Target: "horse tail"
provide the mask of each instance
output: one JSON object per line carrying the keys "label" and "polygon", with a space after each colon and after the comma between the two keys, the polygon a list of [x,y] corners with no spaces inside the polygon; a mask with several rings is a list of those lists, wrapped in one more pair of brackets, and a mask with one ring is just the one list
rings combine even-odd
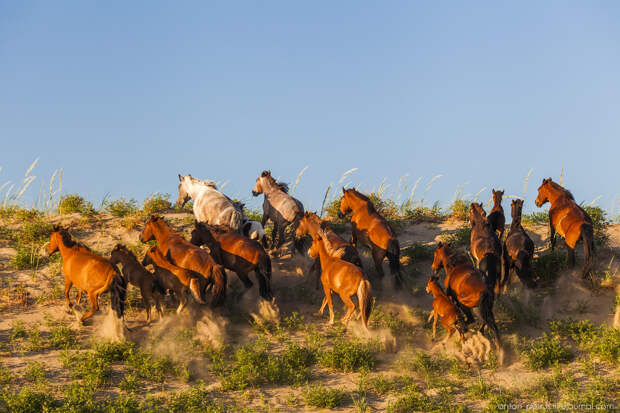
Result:
{"label": "horse tail", "polygon": [[127,282],[120,272],[116,266],[112,264],[112,266],[115,272],[110,287],[111,306],[113,311],[116,313],[117,318],[123,318],[125,309],[125,304],[127,288]]}
{"label": "horse tail", "polygon": [[496,324],[493,312],[494,296],[493,291],[485,291],[482,296],[479,307],[482,319],[483,319],[484,325],[486,325],[492,330],[496,343],[496,348],[498,353],[501,345],[501,341],[498,328]]}
{"label": "horse tail", "polygon": [[581,227],[581,237],[584,243],[584,251],[585,255],[584,259],[585,261],[582,276],[584,278],[590,273],[593,261],[593,256],[595,253],[594,236],[593,225],[589,223],[584,223]]}
{"label": "horse tail", "polygon": [[264,253],[260,258],[258,264],[258,268],[261,273],[265,275],[268,280],[271,280],[272,272],[272,267],[270,258],[268,254]]}
{"label": "horse tail", "polygon": [[479,269],[486,275],[485,280],[488,288],[491,292],[495,291],[495,287],[498,281],[498,274],[497,270],[498,264],[498,258],[495,254],[491,253],[487,253],[479,263]]}
{"label": "horse tail", "polygon": [[271,280],[272,272],[271,259],[267,253],[263,252],[262,256],[260,257],[255,270],[259,283],[260,295],[265,299],[270,301],[273,297],[273,293],[271,287]]}
{"label": "horse tail", "polygon": [[224,267],[218,264],[213,264],[211,270],[211,282],[213,283],[212,292],[211,306],[215,307],[223,305],[226,296],[227,278],[226,273]]}
{"label": "horse tail", "polygon": [[372,296],[370,284],[368,280],[364,279],[360,282],[357,291],[358,303],[359,303],[363,326],[368,330],[368,320],[370,316],[372,308]]}
{"label": "horse tail", "polygon": [[530,256],[527,252],[522,250],[518,253],[517,258],[515,261],[515,271],[517,275],[523,284],[530,288],[535,288],[537,284],[533,279],[533,276],[531,266],[531,260]]}
{"label": "horse tail", "polygon": [[160,295],[164,296],[166,295],[166,291],[159,279],[155,277],[153,277],[153,285],[152,292],[155,293],[162,294]]}
{"label": "horse tail", "polygon": [[403,282],[400,270],[400,249],[398,239],[394,237],[389,240],[386,251],[386,255],[388,259],[390,271],[394,278],[396,288],[400,289],[402,286],[402,282]]}
{"label": "horse tail", "polygon": [[239,232],[241,231],[244,218],[244,216],[243,211],[239,211],[238,209],[234,208],[233,207],[233,211],[230,217],[229,225],[232,230]]}

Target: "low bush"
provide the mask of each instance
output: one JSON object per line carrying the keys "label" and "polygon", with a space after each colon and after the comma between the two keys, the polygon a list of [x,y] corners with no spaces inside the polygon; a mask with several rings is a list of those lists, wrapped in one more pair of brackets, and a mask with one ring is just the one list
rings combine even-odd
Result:
{"label": "low bush", "polygon": [[538,370],[546,368],[570,361],[573,355],[569,348],[563,345],[561,341],[556,337],[545,334],[540,338],[532,341],[523,349],[522,354],[524,356],[526,364],[531,370]]}
{"label": "low bush", "polygon": [[306,388],[304,392],[304,399],[306,404],[313,407],[331,409],[338,407],[344,404],[346,395],[342,390],[334,388],[328,388],[321,384],[315,384]]}
{"label": "low bush", "polygon": [[449,214],[451,218],[463,221],[469,221],[469,214],[470,202],[462,199],[457,199],[449,206]]}
{"label": "low bush", "polygon": [[129,215],[135,214],[138,210],[138,205],[136,200],[132,198],[127,201],[124,197],[113,201],[106,201],[104,205],[105,211],[112,215],[116,217],[125,217]]}
{"label": "low bush", "polygon": [[96,212],[91,202],[88,201],[78,194],[69,194],[62,197],[61,198],[58,205],[58,210],[59,214],[64,215],[72,213],[79,213],[85,215],[92,215]]}
{"label": "low bush", "polygon": [[142,210],[147,216],[156,213],[164,212],[170,210],[172,206],[171,202],[169,200],[171,195],[167,194],[155,193],[148,197],[143,201]]}
{"label": "low bush", "polygon": [[375,362],[374,352],[371,345],[362,343],[358,341],[353,341],[337,340],[330,349],[326,349],[319,352],[318,357],[318,361],[321,366],[345,372],[350,372],[364,370],[372,370],[374,366]]}
{"label": "low bush", "polygon": [[538,282],[543,286],[547,285],[547,286],[551,285],[556,281],[562,270],[566,269],[567,263],[566,261],[567,257],[566,252],[557,250],[551,251],[543,255],[536,256],[533,260],[533,266],[535,275],[538,277]]}
{"label": "low bush", "polygon": [[470,241],[471,233],[471,227],[467,226],[462,226],[454,231],[442,233],[440,236],[440,240],[445,243],[455,248],[457,247],[469,245]]}

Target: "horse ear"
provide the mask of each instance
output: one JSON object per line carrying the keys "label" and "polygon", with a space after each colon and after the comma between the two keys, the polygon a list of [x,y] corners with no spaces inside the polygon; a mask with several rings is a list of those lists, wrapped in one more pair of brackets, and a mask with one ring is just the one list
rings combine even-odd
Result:
{"label": "horse ear", "polygon": [[437,243],[437,247],[438,249],[443,247],[443,245],[444,245],[442,241],[439,241],[438,245]]}
{"label": "horse ear", "polygon": [[343,194],[346,194],[346,190],[344,186],[343,185],[342,190]]}
{"label": "horse ear", "polygon": [[329,225],[327,221],[322,221],[320,225],[321,230],[325,231],[326,230],[328,229]]}
{"label": "horse ear", "polygon": [[52,232],[57,232],[61,230],[61,229],[60,225],[54,225],[52,229]]}
{"label": "horse ear", "polygon": [[179,181],[183,181],[183,178],[181,174],[178,174]]}

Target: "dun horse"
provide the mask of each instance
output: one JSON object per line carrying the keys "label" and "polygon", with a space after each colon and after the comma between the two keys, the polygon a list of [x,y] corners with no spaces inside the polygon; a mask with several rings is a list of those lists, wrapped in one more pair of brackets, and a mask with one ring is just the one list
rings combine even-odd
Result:
{"label": "dun horse", "polygon": [[446,275],[445,282],[446,294],[453,298],[458,307],[465,313],[467,325],[473,321],[473,316],[471,309],[476,307],[480,310],[480,314],[483,321],[481,332],[485,326],[489,326],[496,339],[496,345],[499,350],[501,343],[499,333],[494,317],[493,312],[494,295],[492,291],[488,286],[480,272],[474,268],[471,262],[466,256],[452,252],[448,246],[440,242],[435,251],[432,266],[434,273],[438,274],[441,268],[444,268]]}
{"label": "dun horse", "polygon": [[538,195],[535,202],[537,207],[542,207],[545,203],[550,202],[551,206],[549,210],[550,234],[551,249],[553,250],[555,246],[555,232],[564,237],[568,253],[568,260],[571,267],[575,266],[575,254],[574,249],[577,243],[581,239],[584,243],[584,253],[585,257],[582,272],[582,277],[584,278],[591,274],[593,261],[594,247],[593,223],[591,217],[576,203],[572,194],[561,186],[549,178],[543,180],[542,184],[538,189]]}
{"label": "dun horse", "polygon": [[273,297],[270,284],[272,270],[270,257],[258,242],[231,231],[224,227],[217,227],[195,222],[195,227],[191,235],[191,243],[198,246],[205,244],[209,247],[211,254],[217,263],[236,273],[245,286],[246,290],[252,287],[253,283],[248,277],[249,272],[254,271],[259,282],[259,294],[265,299],[270,301]]}
{"label": "dun horse", "polygon": [[252,190],[253,197],[263,193],[264,195],[262,224],[263,228],[268,220],[272,220],[274,226],[272,234],[271,247],[277,251],[284,241],[285,232],[288,227],[292,227],[294,232],[304,212],[302,203],[288,194],[288,186],[275,180],[271,175],[271,171],[262,171],[261,176],[256,179],[256,184]]}
{"label": "dun horse", "polygon": [[184,277],[183,272],[188,271],[170,263],[163,255],[156,245],[152,245],[147,251],[141,263],[145,267],[152,264],[154,271],[154,276],[162,288],[173,293],[179,302],[176,312],[179,315],[190,301],[191,294],[189,290],[179,279]]}
{"label": "dun horse", "polygon": [[389,224],[376,210],[369,198],[354,189],[348,189],[342,188],[343,194],[340,201],[340,205],[338,216],[342,218],[351,211],[352,213],[351,222],[352,230],[351,244],[357,247],[358,241],[365,245],[371,249],[374,263],[379,277],[381,278],[385,275],[382,266],[383,261],[386,256],[389,262],[390,271],[394,277],[395,285],[398,288],[402,287],[402,280],[400,272],[400,249],[398,240],[394,232]]}
{"label": "dun horse", "polygon": [[[343,239],[330,228],[328,222],[321,219],[315,214],[311,212],[306,212],[300,221],[295,234],[297,248],[301,251],[303,243],[303,238],[309,234],[313,240],[318,236],[318,232],[323,229],[333,249],[329,251],[330,256],[342,259],[352,263],[362,268],[362,263],[357,249]],[[313,262],[310,272],[316,274],[316,287],[318,290],[320,279],[320,257]]]}
{"label": "dun horse", "polygon": [[500,241],[502,240],[505,227],[505,217],[504,210],[501,204],[504,192],[505,191],[497,191],[494,189],[492,190],[493,196],[493,200],[494,204],[487,218],[488,221],[494,231],[498,233],[498,237]]}
{"label": "dun horse", "polygon": [[182,176],[179,173],[179,194],[176,205],[183,206],[189,199],[193,199],[193,212],[196,220],[213,225],[224,225],[236,231],[240,231],[244,217],[242,208],[238,208],[233,201],[218,190],[215,182],[208,180],[203,180],[195,178],[190,175]]}
{"label": "dun horse", "polygon": [[446,295],[441,287],[438,283],[438,279],[432,275],[427,282],[426,292],[433,295],[434,300],[432,304],[433,308],[427,321],[428,323],[433,318],[433,329],[432,338],[435,339],[436,333],[437,323],[441,316],[441,323],[448,332],[448,336],[445,338],[444,342],[448,340],[453,335],[454,331],[458,331],[462,343],[463,341],[463,329],[460,323],[459,314],[456,307]]}
{"label": "dun horse", "polygon": [[502,284],[502,289],[508,286],[510,282],[510,270],[514,268],[517,275],[523,284],[530,288],[536,288],[536,283],[533,279],[532,266],[532,262],[534,251],[534,243],[521,225],[521,219],[522,213],[523,199],[512,200],[511,207],[512,223],[503,248],[504,260],[504,274]]}
{"label": "dun horse", "polygon": [[487,219],[486,214],[481,204],[473,202],[470,206],[469,216],[472,229],[470,239],[470,249],[479,269],[485,273],[487,282],[491,291],[496,290],[499,294],[499,284],[501,273],[501,260],[502,254],[501,245],[496,233],[490,225]]}
{"label": "dun horse", "polygon": [[94,253],[84,246],[72,240],[67,231],[59,227],[54,227],[47,250],[49,256],[59,251],[63,259],[62,270],[65,277],[65,298],[69,308],[74,307],[68,295],[73,284],[80,291],[86,291],[90,301],[91,309],[80,318],[83,323],[99,309],[98,298],[103,292],[110,291],[112,309],[119,319],[123,319],[126,294],[126,282],[116,266],[106,259]]}
{"label": "dun horse", "polygon": [[[173,264],[180,267],[201,275],[203,278],[199,287],[200,294],[199,298],[201,302],[208,285],[212,285],[212,294],[211,305],[214,306],[222,305],[225,299],[227,279],[225,271],[223,267],[215,262],[208,252],[186,241],[180,234],[173,232],[161,217],[153,215],[146,224],[144,229],[140,235],[141,242],[146,242],[153,239],[157,240],[158,247],[167,259]],[[193,284],[189,282],[190,290]]]}
{"label": "dun horse", "polygon": [[372,296],[370,284],[364,277],[361,269],[357,266],[351,263],[338,258],[332,257],[327,251],[331,247],[326,232],[321,230],[313,242],[308,252],[312,258],[320,257],[320,261],[322,269],[321,274],[321,279],[325,295],[320,309],[319,314],[323,313],[326,303],[329,307],[330,315],[330,324],[334,323],[334,315],[332,299],[332,291],[336,292],[348,308],[347,312],[341,321],[346,325],[348,321],[355,311],[355,305],[350,297],[357,294],[359,308],[362,321],[365,328],[368,329],[367,324],[371,312],[372,302]]}
{"label": "dun horse", "polygon": [[115,265],[122,264],[122,273],[127,282],[139,288],[146,314],[146,322],[150,324],[151,316],[151,308],[155,307],[161,320],[164,315],[161,305],[162,298],[166,293],[158,281],[154,278],[152,273],[145,269],[138,261],[135,255],[124,246],[118,243],[111,252],[110,261]]}

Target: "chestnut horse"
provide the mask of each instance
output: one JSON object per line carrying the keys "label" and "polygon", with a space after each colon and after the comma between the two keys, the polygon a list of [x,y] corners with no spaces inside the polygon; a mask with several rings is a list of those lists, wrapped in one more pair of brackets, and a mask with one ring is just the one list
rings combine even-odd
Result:
{"label": "chestnut horse", "polygon": [[164,289],[172,291],[179,303],[175,314],[180,314],[181,312],[189,302],[191,298],[191,294],[189,290],[180,280],[188,276],[182,273],[188,271],[170,263],[163,255],[156,245],[152,245],[147,251],[141,263],[145,267],[149,265],[153,266],[154,272],[153,276]]}
{"label": "chestnut horse", "polygon": [[[343,239],[330,228],[328,222],[321,219],[315,213],[309,212],[305,212],[299,223],[295,233],[296,242],[296,246],[301,252],[303,245],[303,238],[308,235],[313,239],[315,239],[320,229],[324,230],[333,250],[329,251],[330,255],[352,263],[362,268],[362,263],[357,249]],[[318,290],[320,279],[320,257],[313,262],[310,272],[316,274],[316,287]]]}
{"label": "chestnut horse", "polygon": [[484,276],[474,268],[470,260],[464,255],[453,252],[447,245],[439,242],[433,258],[432,269],[436,275],[443,267],[446,274],[445,282],[446,294],[454,300],[457,305],[465,314],[467,324],[473,322],[472,308],[477,307],[480,311],[480,315],[483,321],[480,331],[489,326],[496,339],[496,346],[499,350],[501,343],[498,329],[493,313],[494,294],[485,281]]}
{"label": "chestnut horse", "polygon": [[402,288],[402,279],[400,271],[400,249],[398,240],[393,230],[389,224],[376,210],[369,198],[354,189],[348,189],[342,188],[343,194],[340,200],[340,204],[338,215],[341,218],[352,211],[351,223],[352,229],[351,244],[356,247],[358,240],[371,249],[374,263],[379,277],[381,278],[385,275],[382,266],[383,260],[387,256],[391,273],[393,275],[396,288]]}
{"label": "chestnut horse", "polygon": [[522,226],[521,223],[523,200],[517,199],[512,201],[511,206],[512,223],[507,237],[505,241],[503,250],[504,258],[504,273],[502,283],[502,290],[510,284],[510,270],[514,268],[517,275],[523,284],[530,288],[536,287],[532,271],[532,261],[534,253],[534,243]]}
{"label": "chestnut horse", "polygon": [[366,330],[368,330],[367,324],[372,308],[372,296],[370,284],[365,278],[360,268],[352,263],[331,256],[327,251],[332,247],[329,243],[328,237],[325,231],[321,230],[313,241],[308,253],[313,258],[320,257],[321,269],[321,279],[325,295],[320,309],[319,314],[323,313],[326,303],[329,307],[330,315],[330,324],[334,323],[334,315],[332,299],[332,291],[336,292],[349,309],[341,321],[346,325],[355,311],[356,306],[350,298],[357,293],[358,303],[360,311],[359,315]]}
{"label": "chestnut horse", "polygon": [[472,228],[470,238],[470,248],[472,255],[476,262],[478,268],[486,275],[486,279],[491,291],[499,292],[499,283],[501,275],[501,261],[502,253],[501,244],[496,233],[492,228],[487,219],[485,211],[480,203],[472,203],[470,206],[469,217]]}
{"label": "chestnut horse", "polygon": [[437,322],[441,316],[441,323],[448,331],[448,335],[444,340],[444,342],[448,340],[453,335],[454,331],[458,331],[462,343],[464,341],[463,330],[460,322],[458,310],[451,300],[446,295],[441,287],[438,283],[438,278],[431,276],[427,283],[426,292],[433,295],[433,309],[430,314],[427,323],[433,318],[433,329],[432,338],[435,339],[436,334]]}
{"label": "chestnut horse", "polygon": [[254,271],[259,283],[259,293],[265,300],[271,300],[273,296],[270,284],[272,270],[270,258],[258,241],[252,240],[231,230],[224,226],[213,226],[195,221],[195,227],[191,234],[191,243],[197,246],[205,245],[209,248],[214,259],[217,263],[236,273],[247,290],[254,285],[248,277],[249,272]]}
{"label": "chestnut horse", "polygon": [[546,202],[550,202],[551,206],[549,210],[550,234],[551,249],[553,250],[555,246],[555,232],[564,237],[568,255],[568,260],[571,267],[575,266],[575,254],[574,249],[577,243],[581,239],[584,243],[584,253],[585,257],[582,272],[582,277],[584,278],[591,274],[593,261],[594,245],[593,225],[591,217],[576,203],[572,194],[561,186],[549,178],[543,180],[542,184],[538,189],[538,195],[535,202],[537,207],[542,207]]}
{"label": "chestnut horse", "polygon": [[252,195],[256,197],[260,194],[264,194],[263,213],[261,224],[264,228],[268,219],[273,222],[273,227],[271,243],[271,247],[277,251],[284,241],[286,229],[290,227],[295,230],[304,212],[304,208],[301,202],[288,194],[288,185],[278,182],[272,177],[270,171],[263,171],[260,176],[256,179],[256,184],[252,190]]}
{"label": "chestnut horse", "polygon": [[494,188],[492,191],[494,204],[487,218],[488,221],[492,228],[496,233],[499,232],[498,237],[501,242],[505,228],[505,217],[504,210],[501,204],[504,192],[505,191],[496,191]]}
{"label": "chestnut horse", "polygon": [[92,309],[80,318],[83,323],[99,309],[98,299],[99,295],[109,290],[111,298],[111,306],[118,319],[123,319],[127,284],[117,267],[108,260],[96,254],[86,247],[74,241],[65,229],[55,226],[50,236],[50,241],[47,249],[48,257],[59,250],[63,260],[62,269],[65,279],[65,298],[69,308],[74,307],[68,295],[73,284],[80,291],[87,291]]}
{"label": "chestnut horse", "polygon": [[164,314],[161,306],[161,302],[165,292],[163,288],[150,272],[141,265],[134,254],[124,246],[119,243],[112,250],[110,256],[110,262],[115,265],[122,264],[122,275],[129,283],[139,288],[146,314],[146,322],[150,324],[151,316],[151,310],[154,306],[158,313],[160,320],[163,319]]}
{"label": "chestnut horse", "polygon": [[[199,287],[200,294],[199,301],[203,301],[204,294],[208,285],[212,285],[212,294],[211,305],[214,306],[222,305],[225,299],[227,279],[225,271],[223,267],[215,262],[208,252],[188,242],[179,234],[171,230],[167,223],[160,217],[153,214],[147,222],[144,229],[140,235],[140,242],[146,242],[155,239],[159,248],[166,258],[173,264],[179,267],[189,270],[202,276],[200,280],[196,278],[201,285]],[[190,290],[193,284],[189,282]]]}

